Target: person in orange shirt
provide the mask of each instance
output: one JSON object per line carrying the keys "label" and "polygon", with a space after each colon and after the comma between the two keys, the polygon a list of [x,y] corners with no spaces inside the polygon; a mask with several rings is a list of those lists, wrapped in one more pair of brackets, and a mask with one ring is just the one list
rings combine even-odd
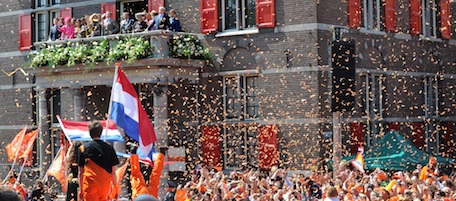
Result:
{"label": "person in orange shirt", "polygon": [[90,122],[88,126],[92,140],[79,147],[77,157],[77,161],[79,168],[79,183],[81,186],[81,190],[79,194],[80,200],[101,201],[107,201],[109,192],[111,189],[111,185],[118,186],[115,172],[116,170],[116,165],[120,163],[112,146],[104,142],[100,139],[103,129],[101,123],[95,120]]}
{"label": "person in orange shirt", "polygon": [[140,169],[139,159],[137,154],[132,154],[130,157],[130,161],[131,171],[130,180],[132,191],[132,199],[135,199],[138,195],[143,194],[148,194],[157,197],[160,183],[160,179],[162,170],[163,170],[166,151],[168,150],[168,147],[160,147],[160,152],[156,160],[155,160],[153,169],[149,179],[149,185],[146,185],[145,181],[141,172]]}
{"label": "person in orange shirt", "polygon": [[433,178],[431,179],[434,180],[434,178],[438,176],[437,161],[435,157],[431,156],[429,159],[429,160],[428,164],[421,169],[419,177],[420,180],[425,180],[429,178]]}

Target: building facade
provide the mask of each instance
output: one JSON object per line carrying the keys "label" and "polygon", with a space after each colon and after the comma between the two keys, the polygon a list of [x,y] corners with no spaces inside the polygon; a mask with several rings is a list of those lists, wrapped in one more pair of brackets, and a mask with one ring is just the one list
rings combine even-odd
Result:
{"label": "building facade", "polygon": [[[45,67],[33,70],[27,66],[29,53],[47,41],[52,19],[58,16],[80,17],[111,10],[119,21],[123,12],[133,13],[155,9],[162,4],[168,9],[175,9],[185,32],[199,35],[202,42],[216,56],[208,63],[198,60],[178,60],[167,57],[166,42],[172,34],[155,32],[148,35],[155,46],[156,56],[129,64],[122,62],[122,67],[133,82],[146,109],[157,130],[161,144],[177,148],[176,152],[184,153],[186,168],[174,170],[180,172],[190,169],[202,161],[210,160],[212,165],[220,166],[227,170],[264,164],[265,155],[274,154],[278,158],[267,163],[302,171],[323,169],[322,160],[330,159],[332,146],[331,77],[331,42],[337,38],[354,41],[356,56],[355,108],[342,114],[342,141],[344,145],[344,155],[348,155],[360,145],[368,146],[391,129],[398,130],[423,150],[446,156],[454,156],[452,145],[455,116],[456,43],[453,14],[456,4],[448,0],[318,0],[238,0],[94,1],[34,0],[29,1],[3,1],[0,10],[0,18],[2,18],[0,63],[4,73],[0,74],[1,118],[0,129],[4,147],[24,125],[41,126],[43,138],[37,144],[36,165],[31,171],[46,168],[58,148],[59,128],[55,115],[72,120],[104,119],[107,113],[113,67],[105,63],[95,65],[91,71],[85,71],[83,66],[70,67],[60,66],[51,72]],[[1,165],[9,166],[5,156]],[[263,131],[273,135],[264,137]],[[38,154],[45,148],[46,154]]]}

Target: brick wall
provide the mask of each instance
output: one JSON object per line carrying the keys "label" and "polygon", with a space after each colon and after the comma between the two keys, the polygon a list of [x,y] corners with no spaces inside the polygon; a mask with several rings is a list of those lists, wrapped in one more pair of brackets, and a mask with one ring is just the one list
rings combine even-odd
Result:
{"label": "brick wall", "polygon": [[31,1],[27,0],[15,0],[13,1],[4,1],[0,2],[0,13],[7,12],[22,10],[31,8]]}
{"label": "brick wall", "polygon": [[32,125],[32,106],[31,101],[32,97],[31,93],[31,89],[12,89],[8,90],[0,90],[0,96],[2,99],[0,106],[0,117],[1,121],[0,125],[23,125],[27,124]]}
{"label": "brick wall", "polygon": [[348,7],[347,0],[319,0],[316,5],[317,11],[317,15],[318,23],[332,24],[335,25],[346,26],[348,22],[348,20],[346,16]]}

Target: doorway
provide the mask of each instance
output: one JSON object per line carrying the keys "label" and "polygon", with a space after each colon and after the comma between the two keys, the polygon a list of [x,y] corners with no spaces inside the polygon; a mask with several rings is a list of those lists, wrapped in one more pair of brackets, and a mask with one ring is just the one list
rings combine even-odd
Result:
{"label": "doorway", "polygon": [[148,12],[148,1],[124,1],[122,2],[121,3],[121,12],[122,10],[121,17],[123,13],[124,12],[128,12],[132,18],[133,19],[135,19],[135,14],[141,12]]}

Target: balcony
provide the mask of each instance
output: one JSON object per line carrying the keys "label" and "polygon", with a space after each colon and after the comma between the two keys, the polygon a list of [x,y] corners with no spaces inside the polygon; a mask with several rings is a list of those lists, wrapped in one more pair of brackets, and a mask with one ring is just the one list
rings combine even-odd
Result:
{"label": "balcony", "polygon": [[36,85],[44,88],[104,85],[111,85],[114,71],[114,63],[119,63],[132,82],[137,83],[155,83],[168,85],[177,80],[187,79],[191,82],[196,81],[199,70],[207,65],[212,58],[204,39],[201,35],[184,33],[178,33],[162,31],[152,31],[139,33],[112,35],[88,38],[81,38],[58,41],[34,42],[35,51],[30,54],[30,66],[36,77]]}

